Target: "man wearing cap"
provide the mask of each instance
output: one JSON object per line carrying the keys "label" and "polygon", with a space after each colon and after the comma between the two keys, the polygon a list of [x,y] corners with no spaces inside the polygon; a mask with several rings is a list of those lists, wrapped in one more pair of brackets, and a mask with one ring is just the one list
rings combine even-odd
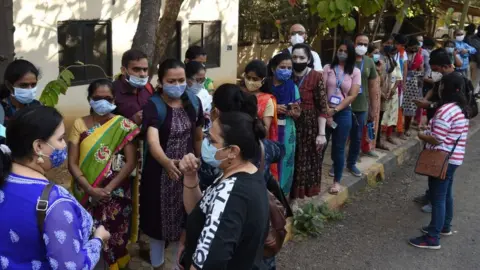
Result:
{"label": "man wearing cap", "polygon": [[[286,53],[291,54],[292,52],[292,47],[297,44],[300,43],[305,43],[305,41],[308,37],[304,26],[300,24],[295,24],[291,26],[290,31],[290,40],[291,46],[281,51],[281,53]],[[317,71],[322,71],[323,69],[321,62],[321,60],[317,52],[316,52],[312,50],[311,53],[312,53],[313,61],[313,69]]]}

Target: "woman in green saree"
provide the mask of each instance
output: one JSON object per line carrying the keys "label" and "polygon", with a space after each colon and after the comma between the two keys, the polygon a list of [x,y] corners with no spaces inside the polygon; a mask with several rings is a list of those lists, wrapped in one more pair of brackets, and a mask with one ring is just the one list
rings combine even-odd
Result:
{"label": "woman in green saree", "polygon": [[112,236],[109,241],[105,244],[103,258],[109,265],[109,269],[118,269],[126,267],[130,259],[127,249],[129,237],[130,222],[132,218],[132,180],[131,175],[136,166],[136,148],[132,141],[138,134],[140,130],[133,122],[121,116],[111,114],[115,108],[112,84],[109,80],[101,79],[91,83],[88,89],[88,97],[91,107],[91,114],[75,120],[69,139],[69,153],[68,160],[69,170],[74,179],[73,191],[75,196],[92,215],[97,225],[103,225],[110,231]]}

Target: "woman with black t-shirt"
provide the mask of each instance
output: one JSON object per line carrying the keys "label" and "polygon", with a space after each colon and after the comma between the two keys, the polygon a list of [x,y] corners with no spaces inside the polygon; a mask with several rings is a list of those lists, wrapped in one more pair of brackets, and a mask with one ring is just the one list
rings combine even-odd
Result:
{"label": "woman with black t-shirt", "polygon": [[261,121],[241,112],[227,112],[222,114],[214,121],[208,137],[204,139],[201,152],[203,161],[221,169],[223,173],[211,186],[207,188],[202,197],[197,176],[200,160],[192,154],[186,155],[180,162],[179,167],[184,176],[183,190],[184,204],[188,215],[186,230],[185,249],[179,263],[186,269],[259,269],[262,265],[264,243],[269,227],[269,209],[267,191],[262,173],[250,161],[261,153],[259,141],[265,137],[265,130]]}

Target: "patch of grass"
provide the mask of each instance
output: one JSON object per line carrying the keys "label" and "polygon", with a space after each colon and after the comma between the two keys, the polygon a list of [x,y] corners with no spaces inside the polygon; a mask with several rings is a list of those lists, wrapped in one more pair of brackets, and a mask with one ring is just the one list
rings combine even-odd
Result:
{"label": "patch of grass", "polygon": [[343,213],[337,210],[330,209],[326,204],[320,206],[316,206],[311,203],[305,205],[294,213],[293,222],[293,226],[294,232],[296,236],[305,237],[318,237],[327,222],[332,221],[338,221],[343,219],[344,217]]}

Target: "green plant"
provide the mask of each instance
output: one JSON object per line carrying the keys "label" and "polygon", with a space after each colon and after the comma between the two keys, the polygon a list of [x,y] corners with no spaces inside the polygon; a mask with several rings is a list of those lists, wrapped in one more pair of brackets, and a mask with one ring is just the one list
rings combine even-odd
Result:
{"label": "green plant", "polygon": [[312,203],[308,203],[294,213],[293,223],[294,233],[297,235],[307,237],[318,237],[321,233],[321,231],[324,227],[326,222],[331,221],[337,221],[343,219],[344,215],[339,211],[331,209],[326,205],[316,206]]}
{"label": "green plant", "polygon": [[51,107],[55,107],[58,103],[60,94],[65,95],[68,89],[71,85],[72,80],[75,78],[73,73],[69,69],[76,67],[95,67],[101,69],[105,77],[106,78],[110,78],[100,66],[91,64],[85,64],[81,62],[77,61],[76,63],[65,68],[61,71],[56,79],[51,81],[47,84],[43,90],[39,100],[43,105]]}

